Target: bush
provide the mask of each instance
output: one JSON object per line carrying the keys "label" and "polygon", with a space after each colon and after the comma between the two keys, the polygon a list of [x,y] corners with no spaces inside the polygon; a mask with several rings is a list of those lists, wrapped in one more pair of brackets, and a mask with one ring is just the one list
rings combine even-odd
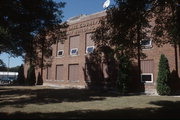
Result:
{"label": "bush", "polygon": [[28,85],[34,86],[32,85],[35,85],[36,82],[35,69],[33,65],[30,65],[30,69],[29,67],[27,77]]}
{"label": "bush", "polygon": [[124,55],[123,55],[119,57],[119,61],[120,61],[118,74],[117,83],[118,88],[122,94],[124,94],[128,92],[129,87],[129,83],[131,79],[130,80],[130,75],[129,75],[130,73],[131,63],[128,57]]}
{"label": "bush", "polygon": [[23,65],[21,65],[18,71],[17,83],[21,85],[24,85],[25,83],[24,70],[24,69]]}
{"label": "bush", "polygon": [[43,85],[43,80],[41,75],[39,71],[38,76],[37,85]]}
{"label": "bush", "polygon": [[170,74],[169,66],[168,61],[168,60],[165,56],[164,54],[161,54],[159,65],[159,68],[157,82],[157,91],[159,95],[169,95],[171,92],[171,90],[169,86]]}

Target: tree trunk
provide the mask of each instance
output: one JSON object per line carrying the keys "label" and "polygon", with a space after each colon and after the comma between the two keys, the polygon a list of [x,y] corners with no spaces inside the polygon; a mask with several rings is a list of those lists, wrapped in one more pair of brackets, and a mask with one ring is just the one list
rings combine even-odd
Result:
{"label": "tree trunk", "polygon": [[177,49],[177,45],[178,44],[174,43],[175,55],[175,65],[176,73],[178,76],[178,56]]}
{"label": "tree trunk", "polygon": [[30,58],[29,59],[30,65],[32,65],[33,59],[33,41],[31,41],[30,44],[30,54],[29,52],[30,56],[29,55]]}
{"label": "tree trunk", "polygon": [[140,81],[141,78],[141,59],[140,61],[141,55],[141,51],[140,38],[140,26],[138,23],[137,28],[137,38],[138,48],[137,46],[138,52],[138,75]]}
{"label": "tree trunk", "polygon": [[42,40],[41,53],[42,53],[41,56],[41,77],[43,80],[43,74],[44,62],[44,41],[45,43],[44,39],[46,38],[43,38]]}

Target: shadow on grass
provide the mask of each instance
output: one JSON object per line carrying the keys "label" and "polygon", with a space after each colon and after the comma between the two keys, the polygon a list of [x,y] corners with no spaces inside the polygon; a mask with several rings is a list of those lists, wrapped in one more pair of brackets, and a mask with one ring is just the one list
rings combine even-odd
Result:
{"label": "shadow on grass", "polygon": [[49,113],[27,113],[17,112],[12,114],[8,114],[1,112],[0,114],[0,118],[5,119],[47,119],[59,119],[63,118],[68,119],[82,119],[86,118],[90,119],[94,118],[99,119],[113,119],[117,118],[120,119],[126,118],[129,119],[141,119],[145,118],[150,119],[157,119],[162,118],[171,119],[180,118],[179,110],[180,106],[180,102],[161,101],[156,101],[158,102],[152,102],[148,104],[153,104],[161,107],[157,108],[143,108],[137,109],[133,108],[117,109],[101,111],[102,110],[80,110],[67,112]]}
{"label": "shadow on grass", "polygon": [[[171,101],[152,101],[148,104],[159,106],[158,107],[148,108],[131,108],[127,106],[127,108],[121,109],[99,110],[92,110],[94,109],[86,110],[78,110],[66,112],[58,112],[40,113],[42,112],[36,113],[38,112],[34,113],[16,112],[11,114],[6,113],[6,111],[0,111],[0,118],[3,119],[58,119],[63,118],[70,119],[77,118],[75,119],[82,118],[104,118],[102,119],[109,118],[107,119],[116,118],[141,119],[146,118],[154,119],[163,118],[170,118],[168,119],[176,118],[180,118],[179,110],[180,108],[180,101],[173,102]],[[23,109],[24,106],[30,104],[48,104],[52,103],[71,102],[91,101],[98,100],[100,101],[106,99],[106,97],[116,97],[121,95],[116,93],[111,93],[104,91],[96,91],[81,89],[52,89],[48,88],[42,89],[31,89],[5,88],[0,88],[0,107],[5,107],[3,106],[10,105],[15,107],[19,107]]]}
{"label": "shadow on grass", "polygon": [[0,96],[1,94],[0,103],[0,107],[3,107],[7,105],[12,105],[15,107],[23,107],[28,104],[38,104],[40,105],[53,103],[70,102],[93,101],[94,100],[104,100],[106,96],[107,97],[116,97],[120,95],[117,93],[111,93],[104,91],[96,91],[84,89],[51,89],[47,88],[43,89],[22,89],[10,88],[6,87],[8,88],[0,88]]}

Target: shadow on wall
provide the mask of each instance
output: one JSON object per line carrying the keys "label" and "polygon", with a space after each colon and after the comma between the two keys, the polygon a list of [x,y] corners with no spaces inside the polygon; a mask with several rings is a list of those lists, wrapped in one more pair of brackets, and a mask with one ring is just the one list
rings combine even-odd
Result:
{"label": "shadow on wall", "polygon": [[164,118],[169,119],[176,119],[180,118],[179,110],[180,104],[180,102],[162,101],[154,101],[156,102],[151,102],[148,104],[152,104],[157,106],[158,107],[150,108],[130,108],[132,107],[121,109],[103,110],[78,110],[66,112],[58,112],[40,113],[42,112],[37,113],[33,113],[17,112],[12,114],[8,114],[4,112],[0,112],[0,118],[5,119],[26,119],[24,118],[31,119],[58,119],[62,118],[71,119],[73,118],[78,119],[86,118],[90,119],[94,118],[99,119],[107,119],[118,118],[123,119],[121,118],[130,119],[145,119],[143,118],[150,119],[160,119]]}
{"label": "shadow on wall", "polygon": [[92,55],[86,56],[85,60],[86,58],[86,62],[84,70],[83,68],[85,78],[84,78],[88,86],[88,88],[92,88],[96,86],[97,88],[102,87],[103,87],[103,83],[104,81],[102,67],[101,63],[101,59],[96,56],[95,54],[90,54]]}
{"label": "shadow on wall", "polygon": [[131,73],[130,74],[132,77],[131,76],[132,80],[130,84],[130,92],[136,91],[139,92],[145,92],[145,85],[142,81],[141,83],[141,77],[140,79],[141,76],[139,74],[139,68],[137,63],[132,63]]}
{"label": "shadow on wall", "polygon": [[[117,85],[118,67],[119,66],[116,60],[112,57],[106,56],[102,58],[99,53],[94,52],[86,56],[86,64],[84,70],[83,68],[85,78],[84,78],[88,86],[88,88],[93,89],[98,89],[113,90],[117,90]],[[129,75],[131,79],[132,80],[128,81],[128,85],[129,87],[128,92],[144,92],[145,88],[144,87],[144,83],[141,83],[139,76],[138,67],[139,69],[138,65],[134,64],[133,64],[130,72]]]}
{"label": "shadow on wall", "polygon": [[97,52],[93,52],[93,53],[87,55],[86,58],[86,64],[84,70],[84,74],[85,78],[84,78],[88,86],[88,88],[93,89],[114,89],[116,87],[117,71],[116,61],[112,58],[106,59],[108,58],[102,59],[102,58]]}
{"label": "shadow on wall", "polygon": [[178,74],[176,70],[173,70],[170,75],[170,82],[169,80],[170,83],[169,84],[172,91],[172,94],[180,94],[180,93],[178,93],[180,90],[180,79]]}

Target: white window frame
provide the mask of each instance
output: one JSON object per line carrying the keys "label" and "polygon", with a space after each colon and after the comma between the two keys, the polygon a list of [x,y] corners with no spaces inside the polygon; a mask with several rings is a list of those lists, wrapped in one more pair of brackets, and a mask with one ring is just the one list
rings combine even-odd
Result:
{"label": "white window frame", "polygon": [[[77,56],[78,55],[78,48],[73,48],[71,49],[70,50],[70,55],[73,56]],[[74,50],[76,50],[77,52],[75,54],[71,52]]]}
{"label": "white window frame", "polygon": [[[63,56],[64,54],[64,50],[58,50],[58,54],[56,55],[60,56]],[[62,51],[62,55],[59,55],[59,52]]]}
{"label": "white window frame", "polygon": [[[153,83],[153,73],[141,73],[141,82],[144,83]],[[145,75],[151,75],[151,81],[142,81],[142,76]]]}
{"label": "white window frame", "polygon": [[92,47],[94,52],[95,46],[88,46],[86,48],[86,54],[89,54],[93,52],[88,52],[88,48],[91,48]]}
{"label": "white window frame", "polygon": [[[144,39],[140,41],[141,46],[143,49],[148,49],[152,48],[152,40],[150,39]],[[141,42],[144,40],[150,40],[150,44],[148,45],[142,45]]]}

